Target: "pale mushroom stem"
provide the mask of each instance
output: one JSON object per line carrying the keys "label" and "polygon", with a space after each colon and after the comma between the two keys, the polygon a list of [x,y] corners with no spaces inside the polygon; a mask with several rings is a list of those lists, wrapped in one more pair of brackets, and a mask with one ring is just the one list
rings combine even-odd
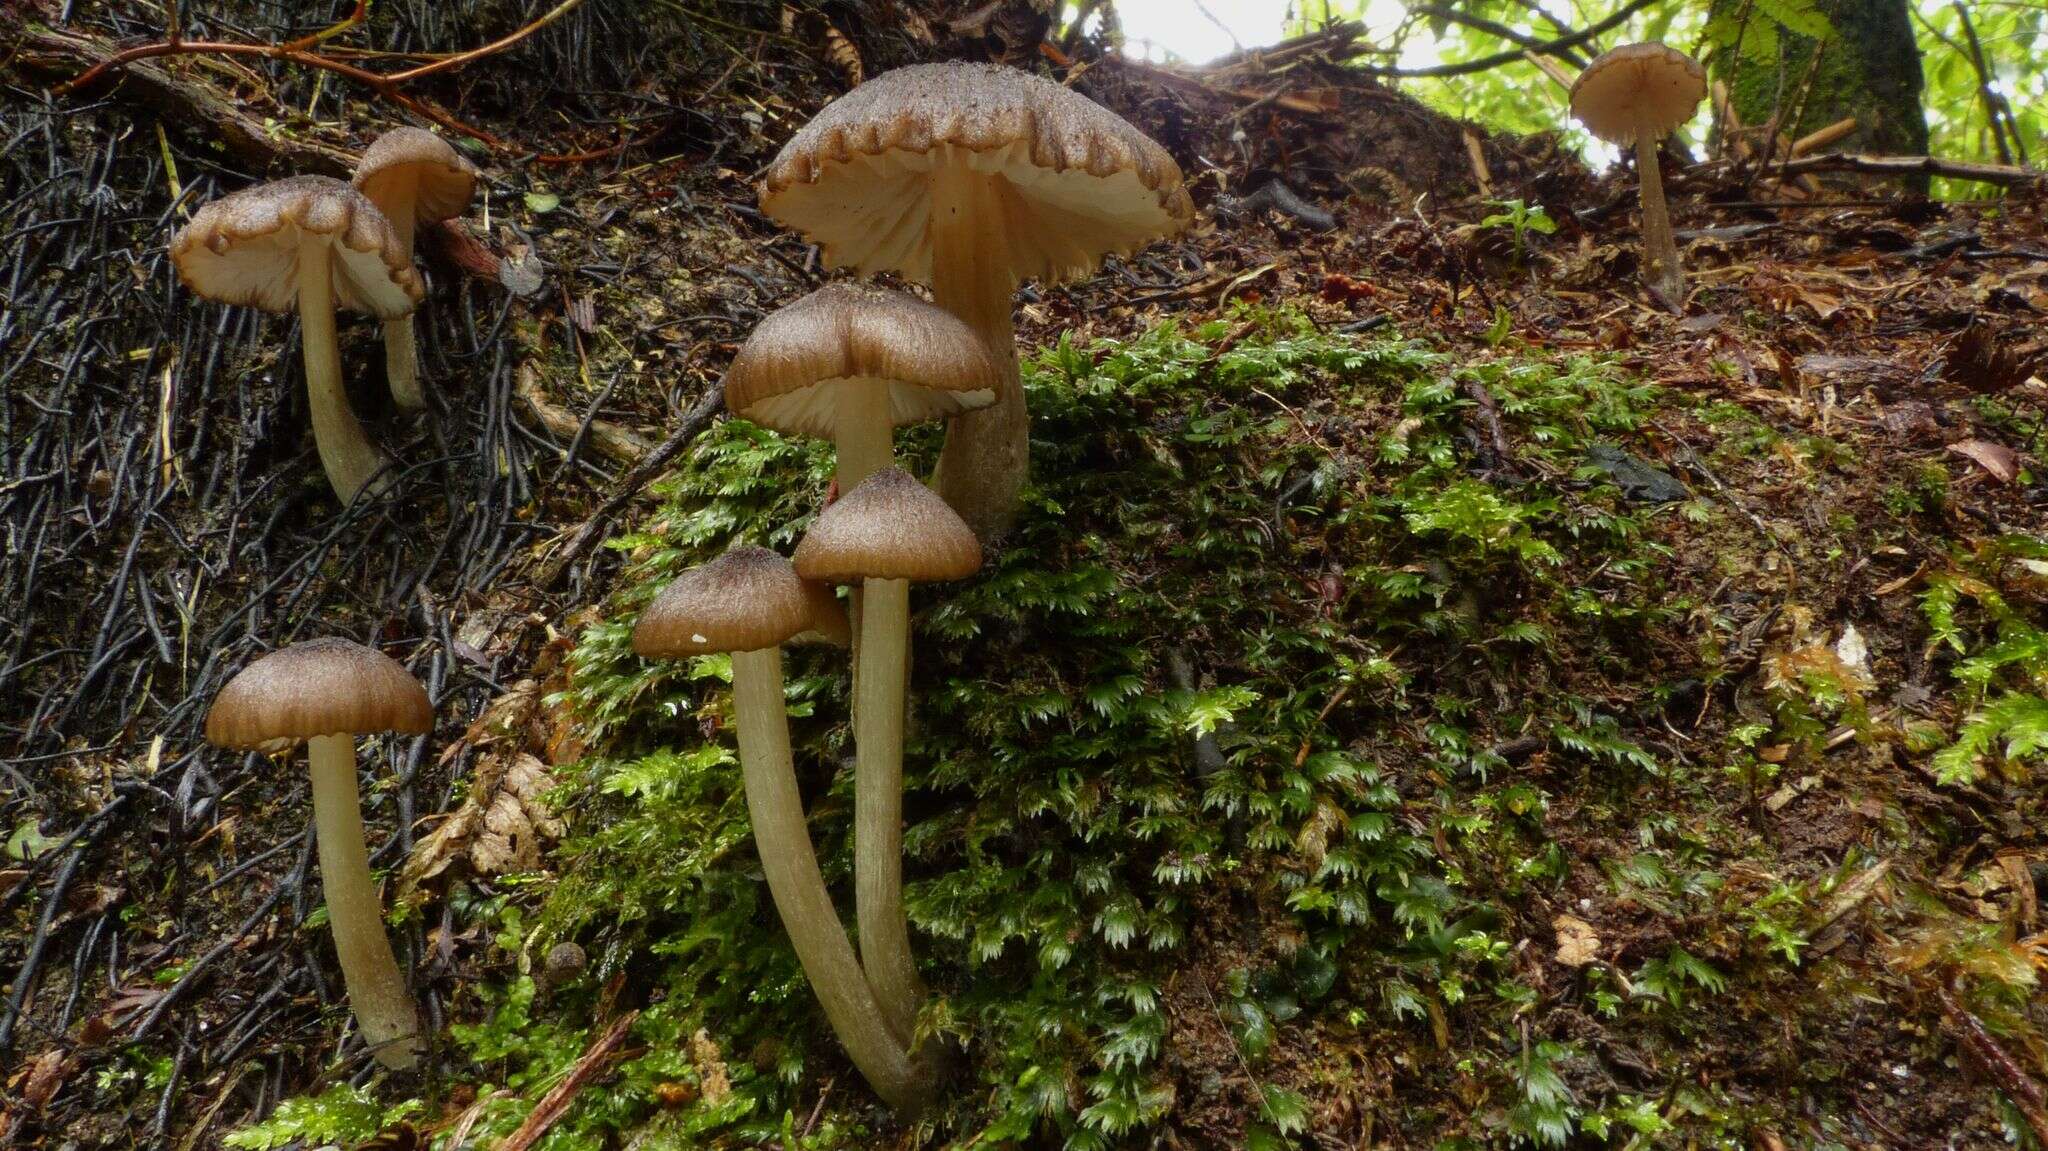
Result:
{"label": "pale mushroom stem", "polygon": [[[387,380],[394,402],[401,408],[412,411],[422,410],[426,405],[418,374],[416,339],[412,314],[383,321]],[[409,263],[413,258],[415,235],[415,216],[411,199],[398,199],[386,213],[405,259]]]}
{"label": "pale mushroom stem", "polygon": [[1685,303],[1685,281],[1662,183],[1658,156],[1660,136],[1650,133],[1639,133],[1636,142],[1642,214],[1642,238],[1645,262],[1644,281],[1671,306],[1683,310]]}
{"label": "pale mushroom stem", "polygon": [[732,653],[734,702],[738,744],[750,819],[769,889],[807,978],[847,1054],[882,1099],[901,1113],[914,1114],[924,1102],[926,1085],[908,1057],[905,1045],[893,1034],[863,972],[824,883],[810,839],[795,778],[789,740],[780,648]]}
{"label": "pale mushroom stem", "polygon": [[[893,464],[893,423],[890,412],[889,383],[883,380],[865,380],[849,385],[848,417],[838,425],[835,438],[835,479],[838,492],[843,497],[874,473]],[[849,594],[849,617],[855,634],[852,643],[852,673],[857,691],[859,681],[860,647],[858,631],[864,608],[861,590],[857,585]]]}
{"label": "pale mushroom stem", "polygon": [[836,465],[835,477],[839,493],[843,496],[872,474],[891,466],[893,451],[893,424],[890,414],[890,384],[883,380],[863,380],[848,385],[848,416],[837,427],[835,439]]}
{"label": "pale mushroom stem", "polygon": [[360,811],[353,736],[345,734],[311,738],[308,745],[317,844],[329,923],[344,979],[347,997],[364,1039],[381,1065],[397,1070],[410,1070],[418,1063],[419,1049],[416,1011],[388,939],[379,898],[373,886]]}
{"label": "pale mushroom stem", "polygon": [[932,292],[935,303],[967,324],[984,342],[1002,370],[999,392],[994,405],[952,417],[932,486],[985,542],[1007,531],[1014,517],[1017,497],[1028,476],[1028,421],[1015,348],[1012,307],[1015,278],[1009,268],[999,177],[978,174],[941,159],[934,167],[931,191]]}
{"label": "pale mushroom stem", "polygon": [[349,405],[341,377],[331,265],[332,253],[325,244],[307,244],[298,266],[298,290],[303,359],[316,446],[324,469],[335,492],[345,505],[353,502],[392,461],[370,441]]}
{"label": "pale mushroom stem", "polygon": [[902,759],[907,671],[908,581],[901,579],[867,579],[860,625],[862,674],[857,675],[854,723],[857,754],[855,793],[855,880],[860,950],[867,976],[892,1030],[909,1044],[924,991],[916,973],[902,896]]}

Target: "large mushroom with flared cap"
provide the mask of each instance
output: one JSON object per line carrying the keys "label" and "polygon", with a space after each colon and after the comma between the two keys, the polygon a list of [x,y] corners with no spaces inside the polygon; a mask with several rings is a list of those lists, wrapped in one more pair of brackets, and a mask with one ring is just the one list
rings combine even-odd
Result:
{"label": "large mushroom with flared cap", "polygon": [[778,431],[832,439],[837,453],[836,485],[844,493],[892,462],[892,429],[905,424],[956,415],[993,404],[1003,381],[1000,367],[976,334],[954,315],[905,293],[843,281],[825,287],[775,312],[756,327],[724,375],[726,406],[736,414]]}
{"label": "large mushroom with flared cap", "polygon": [[343,975],[348,1000],[366,1042],[379,1062],[401,1071],[416,1065],[420,1044],[415,1007],[393,953],[369,867],[357,786],[355,736],[375,733],[426,734],[434,725],[431,704],[419,681],[388,655],[341,639],[319,639],[287,647],[263,656],[235,676],[217,695],[206,719],[206,738],[217,746],[280,755],[306,743],[311,774],[315,830],[329,924]]}
{"label": "large mushroom with flared cap", "polygon": [[1026,278],[1049,283],[1090,273],[1107,253],[1126,253],[1183,228],[1193,217],[1180,169],[1166,151],[1119,116],[1051,80],[1000,66],[954,62],[911,66],[875,77],[829,105],[787,143],[768,169],[760,189],[763,211],[821,244],[826,262],[867,272],[890,270],[930,285],[935,302],[973,327],[998,358],[1005,378],[994,406],[953,418],[935,482],[941,494],[985,540],[1006,529],[1028,470],[1028,420],[1018,374],[1012,324],[1012,292]]}
{"label": "large mushroom with flared cap", "polygon": [[392,320],[409,314],[423,294],[423,287],[392,227],[372,202],[347,184],[323,176],[300,176],[241,190],[203,206],[175,236],[169,251],[183,281],[194,293],[219,302],[299,314],[305,374],[317,450],[333,488],[345,504],[353,501],[391,461],[371,442],[349,406],[342,380],[335,321],[336,304]]}
{"label": "large mushroom with flared cap", "polygon": [[857,627],[861,672],[856,676],[854,718],[857,752],[855,798],[855,869],[860,952],[869,978],[894,1031],[911,1036],[923,991],[916,973],[902,898],[902,759],[909,621],[908,584],[963,579],[980,569],[982,554],[978,541],[966,523],[927,487],[893,466],[875,473],[822,512],[795,552],[795,569],[805,579],[860,586],[865,601]]}
{"label": "large mushroom with flared cap", "polygon": [[[408,264],[412,261],[418,228],[462,215],[473,198],[478,175],[476,167],[434,133],[402,126],[382,134],[364,153],[353,172],[352,184],[380,209],[392,226]],[[407,316],[384,321],[388,385],[398,406],[415,411],[426,406],[418,376],[416,343],[411,317]]]}
{"label": "large mushroom with flared cap", "polygon": [[807,632],[833,630],[828,607],[796,574],[788,560],[764,548],[743,545],[669,583],[642,614],[632,634],[633,649],[644,657],[670,659],[709,653],[730,653],[737,740],[750,820],[770,892],[810,984],[849,1057],[880,1096],[899,1111],[915,1112],[924,1100],[925,1078],[907,1055],[907,1044],[891,1031],[829,896],[809,837],[791,756],[780,646]]}
{"label": "large mushroom with flared cap", "polygon": [[1683,311],[1685,300],[1684,278],[1662,183],[1658,157],[1661,140],[1691,119],[1707,92],[1706,74],[1701,65],[1686,54],[1658,42],[1620,46],[1591,61],[1569,91],[1572,114],[1596,137],[1622,147],[1634,146],[1640,183],[1645,282],[1671,306]]}

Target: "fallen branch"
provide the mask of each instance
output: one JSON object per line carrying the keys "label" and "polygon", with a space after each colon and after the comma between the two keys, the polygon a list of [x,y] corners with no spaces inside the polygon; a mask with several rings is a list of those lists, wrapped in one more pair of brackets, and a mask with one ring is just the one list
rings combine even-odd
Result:
{"label": "fallen branch", "polygon": [[[207,84],[175,74],[157,64],[138,62],[124,69],[114,83],[139,104],[208,145],[219,145],[248,168],[263,173],[321,174],[347,179],[358,157],[354,153],[322,143],[282,134],[273,136],[259,119],[246,113]],[[80,67],[95,68],[116,56],[116,47],[101,38],[24,23],[18,10],[0,5],[0,41],[12,40],[15,48],[3,67],[16,75],[46,79],[73,74]]]}
{"label": "fallen branch", "polygon": [[543,1097],[517,1129],[497,1146],[496,1151],[526,1151],[544,1137],[556,1121],[564,1114],[585,1085],[602,1072],[617,1053],[639,1012],[629,1011],[611,1024],[604,1034],[583,1053],[565,1077]]}
{"label": "fallen branch", "polygon": [[582,417],[552,402],[540,385],[539,373],[531,363],[522,363],[515,373],[515,387],[517,395],[537,421],[552,435],[571,444],[586,442],[600,454],[620,464],[632,466],[648,455],[655,447],[649,441],[621,425],[592,416]]}
{"label": "fallen branch", "polygon": [[1784,175],[1797,175],[1802,173],[1845,171],[1895,176],[1918,175],[1939,176],[2009,187],[2041,185],[2048,174],[2019,166],[1952,160],[1929,156],[1885,156],[1843,153],[1829,153],[1790,160],[1777,170]]}
{"label": "fallen branch", "polygon": [[1631,0],[1631,2],[1602,20],[1580,31],[1549,40],[1523,44],[1512,49],[1470,61],[1424,68],[1404,68],[1396,66],[1359,65],[1359,70],[1375,76],[1398,78],[1418,78],[1447,77],[1474,74],[1520,60],[1525,52],[1554,56],[1560,56],[1619,26],[1639,12],[1650,7],[1660,0]]}
{"label": "fallen branch", "polygon": [[155,58],[183,55],[245,56],[271,59],[338,74],[427,120],[504,152],[520,150],[502,139],[427,102],[400,90],[409,81],[454,69],[512,47],[576,9],[584,0],[565,0],[532,21],[504,37],[480,47],[392,73],[377,73],[307,49],[333,34],[360,23],[367,13],[367,0],[359,0],[352,15],[342,23],[317,36],[281,44],[256,44],[222,41],[187,41],[174,22],[164,41],[105,53],[86,69],[53,91],[63,95],[88,87],[112,72]]}
{"label": "fallen branch", "polygon": [[711,386],[684,415],[669,438],[643,458],[631,472],[621,479],[614,493],[573,532],[568,541],[541,570],[534,580],[534,589],[540,592],[550,588],[599,542],[612,520],[642,489],[665,471],[673,460],[706,429],[723,406],[723,382]]}

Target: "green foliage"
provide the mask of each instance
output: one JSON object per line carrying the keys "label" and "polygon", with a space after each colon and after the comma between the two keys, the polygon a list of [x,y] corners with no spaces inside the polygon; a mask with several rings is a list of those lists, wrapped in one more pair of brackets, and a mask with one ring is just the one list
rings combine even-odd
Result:
{"label": "green foliage", "polygon": [[2030,603],[2013,601],[2011,588],[2023,579],[2039,580],[2039,566],[2048,563],[2048,538],[2008,534],[1956,555],[1951,569],[1929,577],[1920,604],[1931,631],[1930,646],[1962,656],[1951,668],[1967,711],[1953,741],[1933,756],[1936,778],[1948,785],[1968,784],[1981,778],[1987,765],[1994,765],[2017,778],[2024,778],[2029,763],[2048,762],[2048,632]]}
{"label": "green foliage", "polygon": [[1525,260],[1528,234],[1532,232],[1547,235],[1556,232],[1557,224],[1541,205],[1532,205],[1521,198],[1488,200],[1496,210],[1479,221],[1480,228],[1509,227],[1513,235],[1515,259],[1518,264]]}
{"label": "green foliage", "polygon": [[267,1120],[224,1136],[223,1145],[242,1151],[265,1151],[296,1143],[311,1146],[336,1143],[351,1145],[369,1139],[383,1129],[419,1112],[421,1105],[411,1099],[392,1107],[382,1107],[368,1089],[337,1082],[318,1095],[284,1100]]}
{"label": "green foliage", "polygon": [[[1443,9],[1511,28],[1526,40],[1546,41],[1599,22],[1622,5],[1617,0],[1557,12],[1563,25],[1547,19],[1542,10],[1513,0],[1463,0],[1441,5],[1372,6],[1361,0],[1314,0],[1299,7],[1297,28],[1305,29],[1328,19],[1364,18],[1374,40],[1404,62],[1460,63],[1522,48],[1489,31],[1443,17]],[[1597,41],[1592,50],[1643,40],[1661,40],[1691,52],[1739,52],[1752,66],[1776,62],[1789,34],[1823,41],[1835,33],[1824,0],[1764,0],[1716,5],[1710,0],[1651,4]],[[1956,5],[1944,0],[1904,0],[1911,13],[1926,80],[1924,102],[1937,156],[1999,161],[1973,55]],[[1560,131],[1584,144],[1587,140],[1569,117],[1564,91],[1528,62],[1516,60],[1472,75],[1396,80],[1421,99],[1457,116],[1513,132]],[[2036,62],[2048,42],[2048,6],[2034,0],[1967,6],[1995,90],[2009,101],[2020,144],[2029,156],[2039,157],[2048,138],[2048,90]],[[1989,194],[1985,186],[1959,183],[1944,190],[1963,197]],[[1707,117],[1703,114],[1690,129],[1695,143],[1705,142]]]}
{"label": "green foliage", "polygon": [[1701,37],[1721,50],[1738,52],[1745,60],[1755,64],[1770,65],[1778,60],[1782,39],[1780,31],[1815,40],[1826,40],[1833,35],[1833,28],[1819,3],[1814,0],[1751,0],[1749,4],[1725,7],[1708,15]]}

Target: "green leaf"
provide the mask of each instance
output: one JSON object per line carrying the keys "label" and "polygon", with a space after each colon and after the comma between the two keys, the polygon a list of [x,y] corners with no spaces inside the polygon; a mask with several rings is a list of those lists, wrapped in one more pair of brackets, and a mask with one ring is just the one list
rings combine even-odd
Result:
{"label": "green leaf", "polygon": [[542,191],[528,191],[523,197],[526,207],[536,214],[547,214],[558,208],[561,203],[561,198],[558,194]]}
{"label": "green leaf", "polygon": [[40,831],[39,821],[29,817],[19,823],[7,840],[4,849],[7,857],[13,860],[23,862],[35,859],[61,841],[55,838],[43,836]]}

